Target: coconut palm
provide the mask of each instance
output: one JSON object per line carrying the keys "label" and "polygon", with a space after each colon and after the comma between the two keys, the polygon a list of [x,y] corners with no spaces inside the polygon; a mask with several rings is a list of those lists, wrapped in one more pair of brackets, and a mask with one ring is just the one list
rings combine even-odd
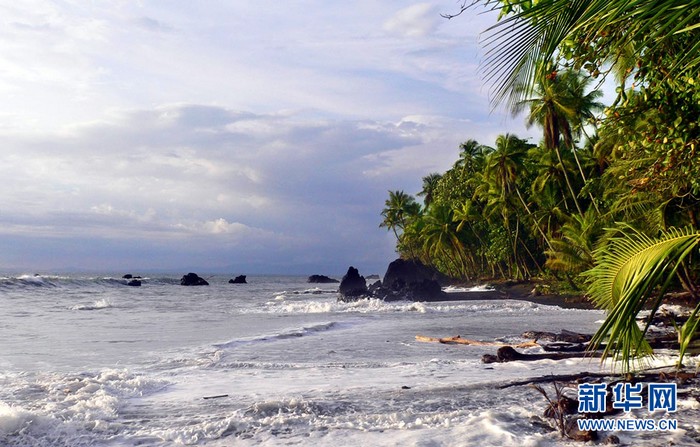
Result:
{"label": "coconut palm", "polygon": [[439,181],[442,177],[442,175],[438,173],[432,173],[428,175],[423,177],[422,182],[423,180],[422,190],[416,195],[424,197],[424,204],[426,208],[430,207],[433,201],[434,197],[434,193]]}
{"label": "coconut palm", "polygon": [[567,171],[564,166],[564,158],[561,151],[561,145],[572,152],[584,184],[586,177],[576,154],[574,137],[582,133],[585,121],[594,116],[594,111],[603,108],[602,104],[595,101],[602,94],[599,92],[585,93],[587,83],[578,72],[568,70],[561,73],[553,72],[538,80],[531,95],[515,104],[512,110],[516,115],[524,111],[528,112],[526,123],[529,128],[536,123],[544,129],[544,145],[546,149],[555,153],[561,167],[564,180],[578,212],[582,217],[583,213]]}
{"label": "coconut palm", "polygon": [[[652,349],[644,337],[647,327],[643,330],[637,325],[636,316],[647,305],[652,306],[649,321],[661,303],[665,294],[686,258],[700,246],[700,232],[690,227],[682,230],[673,229],[663,232],[659,238],[653,239],[627,227],[627,231],[609,239],[608,243],[595,251],[596,266],[584,273],[589,282],[588,292],[595,304],[607,311],[607,317],[591,341],[591,348],[595,349],[607,340],[602,359],[611,357],[622,362],[622,369],[630,371],[632,360],[650,354]],[[697,331],[700,303],[691,317],[678,332],[681,345],[679,365],[690,340]]]}
{"label": "coconut palm", "polygon": [[560,238],[552,240],[553,248],[545,253],[548,257],[545,265],[555,271],[577,274],[594,267],[594,245],[602,233],[603,223],[597,215],[589,208],[582,217],[577,215],[572,215],[569,221],[562,226]]}
{"label": "coconut palm", "polygon": [[[531,90],[518,88],[524,85],[533,87],[536,81],[548,73],[545,62],[554,60],[562,53],[578,45],[578,49],[594,48],[597,52],[592,55],[595,63],[601,64],[624,49],[639,56],[649,49],[661,47],[666,39],[694,31],[700,21],[700,2],[692,0],[578,0],[522,1],[480,0],[464,3],[460,12],[446,17],[453,17],[462,13],[473,4],[480,3],[507,14],[502,20],[487,31],[484,41],[487,49],[484,71],[487,81],[493,83],[492,96],[496,104],[507,100],[512,105],[527,97]],[[695,78],[700,70],[700,40],[696,40],[676,57],[670,71],[676,75],[683,73]],[[574,54],[581,63],[590,62],[591,55],[584,50],[584,54]],[[629,55],[625,58],[616,58],[611,62],[629,63]]]}
{"label": "coconut palm", "polygon": [[[521,204],[527,213],[532,214],[518,185],[518,180],[525,173],[524,162],[527,151],[532,147],[526,141],[509,134],[498,136],[496,143],[496,147],[487,157],[481,193],[487,200],[485,211],[487,215],[498,211],[503,219],[503,225],[512,248],[511,269],[515,268],[516,275],[522,274],[521,267],[518,262],[518,251],[519,235],[520,223],[518,217]],[[515,216],[514,229],[512,229],[511,216]]]}
{"label": "coconut palm", "polygon": [[439,204],[432,208],[423,216],[424,224],[422,232],[424,243],[424,248],[432,258],[445,258],[448,262],[448,269],[452,276],[456,276],[463,275],[469,278],[466,265],[468,261],[458,230],[458,223],[455,222],[453,212],[447,205]]}
{"label": "coconut palm", "polygon": [[393,231],[397,239],[400,239],[398,232],[399,229],[403,230],[410,218],[420,214],[420,206],[412,196],[402,191],[389,191],[389,198],[385,202],[385,206],[380,215],[384,218],[379,227],[387,227],[387,229]]}

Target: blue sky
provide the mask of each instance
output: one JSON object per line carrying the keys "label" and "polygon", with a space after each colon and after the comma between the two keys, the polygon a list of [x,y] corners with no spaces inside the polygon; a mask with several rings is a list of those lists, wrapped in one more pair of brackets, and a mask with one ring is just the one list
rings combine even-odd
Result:
{"label": "blue sky", "polygon": [[490,145],[500,133],[510,132],[525,137],[538,134],[502,110],[491,111],[486,87],[478,76],[478,34],[495,21],[495,15],[471,13],[449,21],[439,15],[457,11],[458,2],[357,1],[352,4],[323,1],[159,1],[105,2],[31,0],[0,5],[0,150],[3,158],[0,164],[0,270],[42,271],[74,269],[132,271],[197,269],[202,272],[339,274],[354,264],[363,274],[380,273],[395,256],[393,235],[378,227],[381,209],[390,189],[418,193],[423,175],[447,169],[457,157],[459,142],[472,138]]}

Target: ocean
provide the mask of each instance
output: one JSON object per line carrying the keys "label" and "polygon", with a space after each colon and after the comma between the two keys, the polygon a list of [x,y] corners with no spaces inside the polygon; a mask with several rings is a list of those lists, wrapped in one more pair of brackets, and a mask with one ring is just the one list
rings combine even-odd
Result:
{"label": "ocean", "polygon": [[[185,287],[178,285],[182,274],[144,276],[141,287],[129,287],[120,275],[0,275],[0,446],[309,446],[538,446],[575,445],[539,424],[546,401],[527,385],[500,389],[499,385],[540,375],[602,371],[598,360],[578,359],[482,364],[481,355],[494,353],[498,347],[451,345],[415,341],[416,334],[438,337],[455,336],[488,341],[520,342],[526,330],[594,332],[604,316],[600,311],[562,308],[523,301],[497,300],[418,303],[365,300],[349,303],[338,302],[337,284],[308,284],[305,277],[247,276],[248,284],[228,284],[229,276],[208,277],[211,286]],[[683,401],[678,417],[680,429],[670,433],[619,432],[623,443],[639,445],[684,444],[699,424],[697,403]],[[661,364],[673,364],[673,358],[661,356],[655,360]]]}

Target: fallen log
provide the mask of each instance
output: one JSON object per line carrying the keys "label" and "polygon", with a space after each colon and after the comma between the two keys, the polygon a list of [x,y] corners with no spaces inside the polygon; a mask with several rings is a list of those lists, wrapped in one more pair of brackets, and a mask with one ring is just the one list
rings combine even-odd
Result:
{"label": "fallen log", "polygon": [[556,342],[546,344],[541,344],[543,350],[547,352],[581,352],[586,350],[587,346],[586,344],[580,343]]}
{"label": "fallen log", "polygon": [[622,379],[629,381],[642,382],[659,382],[688,381],[699,377],[699,373],[693,373],[678,371],[675,370],[675,366],[669,365],[647,369],[627,376],[616,374],[611,371],[607,372],[584,372],[569,374],[540,376],[518,381],[514,381],[496,386],[497,390],[511,387],[543,383],[552,383],[556,382],[573,383],[597,382],[601,379],[609,378],[608,384],[616,383]]}
{"label": "fallen log", "polygon": [[534,361],[546,359],[555,360],[559,360],[571,358],[596,357],[603,355],[599,352],[560,352],[552,353],[528,354],[520,353],[510,346],[502,346],[497,351],[496,355],[485,354],[482,358],[482,363],[503,363],[513,361]]}
{"label": "fallen log", "polygon": [[551,332],[539,331],[526,331],[521,336],[528,339],[534,339],[538,341],[563,342],[572,343],[585,343],[591,340],[592,336],[588,334],[582,334],[562,329],[559,334]]}
{"label": "fallen log", "polygon": [[[444,338],[431,337],[420,335],[416,335],[415,340],[423,342],[435,342],[445,344],[456,344],[482,346],[512,346],[506,343],[500,342],[481,341],[463,338],[459,335],[451,337],[442,337]],[[524,348],[539,346],[535,341],[528,341],[515,345],[515,347]]]}

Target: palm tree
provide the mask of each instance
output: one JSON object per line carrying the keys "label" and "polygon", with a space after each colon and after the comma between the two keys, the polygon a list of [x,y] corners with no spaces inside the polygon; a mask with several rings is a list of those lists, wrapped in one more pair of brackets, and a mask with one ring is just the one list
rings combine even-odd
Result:
{"label": "palm tree", "polygon": [[447,205],[439,204],[429,210],[424,217],[425,226],[423,228],[422,234],[424,241],[424,247],[428,253],[433,258],[446,258],[449,270],[452,276],[459,276],[463,275],[469,278],[466,266],[467,262],[465,251],[458,230],[458,224],[454,221],[453,212]]}
{"label": "palm tree", "polygon": [[[498,136],[496,143],[496,147],[487,157],[484,175],[485,183],[481,193],[486,192],[487,203],[486,210],[499,211],[503,220],[503,224],[512,247],[512,256],[511,268],[515,267],[516,275],[521,275],[521,267],[518,262],[519,223],[516,203],[513,199],[516,195],[527,213],[531,214],[518,185],[518,179],[524,172],[524,159],[527,151],[531,146],[526,141],[509,134]],[[515,228],[514,235],[511,231],[511,215],[515,215]]]}
{"label": "palm tree", "polygon": [[[672,228],[663,232],[659,238],[652,239],[627,227],[628,231],[610,239],[609,243],[596,250],[594,254],[596,266],[584,273],[589,282],[588,292],[595,304],[608,312],[607,317],[591,341],[590,349],[595,349],[607,340],[602,358],[611,357],[622,362],[622,369],[630,371],[632,360],[651,353],[651,347],[643,337],[649,325],[643,330],[637,325],[636,316],[646,305],[650,305],[652,310],[648,322],[659,307],[672,281],[682,270],[683,261],[700,246],[700,232],[690,227],[682,230]],[[679,330],[680,353],[679,366],[690,341],[698,330],[700,307],[699,303],[690,318]],[[696,300],[700,299],[695,290],[690,289]]]}
{"label": "palm tree", "polygon": [[482,145],[475,140],[470,139],[460,144],[460,149],[459,158],[453,167],[457,168],[461,168],[464,173],[464,171],[471,172],[479,171],[483,167],[487,154],[492,150],[490,147]]}
{"label": "palm tree", "polygon": [[572,215],[569,222],[565,223],[561,229],[561,237],[552,241],[553,248],[545,253],[548,257],[545,265],[553,270],[569,273],[578,274],[594,267],[594,259],[593,255],[595,243],[602,233],[603,223],[597,215],[589,208],[583,216]]}
{"label": "palm tree", "polygon": [[416,195],[424,197],[424,204],[426,208],[429,208],[433,201],[434,197],[434,192],[439,182],[442,177],[442,175],[438,173],[432,173],[428,175],[423,177],[423,182],[422,191]]}
{"label": "palm tree", "polygon": [[[525,110],[529,111],[526,122],[528,128],[536,123],[544,129],[544,145],[546,149],[555,153],[560,164],[565,182],[580,216],[584,214],[579,203],[566,169],[560,148],[562,139],[565,146],[573,152],[585,183],[585,175],[575,154],[574,141],[574,132],[571,127],[574,122],[578,130],[583,128],[581,114],[592,115],[592,110],[582,110],[583,106],[594,107],[590,104],[596,104],[591,98],[584,99],[582,83],[579,75],[567,71],[563,73],[551,73],[538,81],[531,96],[515,104],[512,111],[516,115]],[[583,96],[577,97],[573,96],[579,93]]]}
{"label": "palm tree", "polygon": [[[451,18],[460,14],[476,3],[480,3],[506,14],[504,18],[488,30],[484,39],[487,51],[484,69],[486,80],[493,83],[492,94],[495,104],[508,100],[511,106],[527,97],[537,81],[547,74],[548,67],[542,62],[554,60],[562,51],[567,52],[572,42],[582,42],[579,48],[595,48],[599,52],[592,54],[599,64],[610,59],[624,49],[628,56],[614,59],[628,65],[630,49],[638,57],[649,49],[661,47],[667,39],[695,31],[700,18],[700,3],[696,0],[558,0],[522,2],[503,2],[499,0],[479,0],[470,3],[465,0],[459,13],[445,16]],[[676,56],[670,72],[696,77],[700,69],[700,40],[690,41],[685,51]],[[586,52],[578,58],[578,62],[587,62],[592,55]]]}
{"label": "palm tree", "polygon": [[420,213],[420,206],[413,197],[403,191],[389,191],[389,198],[385,202],[385,207],[380,214],[384,218],[379,227],[387,227],[387,229],[393,231],[397,239],[400,240],[398,229],[404,230],[409,219],[416,216]]}

